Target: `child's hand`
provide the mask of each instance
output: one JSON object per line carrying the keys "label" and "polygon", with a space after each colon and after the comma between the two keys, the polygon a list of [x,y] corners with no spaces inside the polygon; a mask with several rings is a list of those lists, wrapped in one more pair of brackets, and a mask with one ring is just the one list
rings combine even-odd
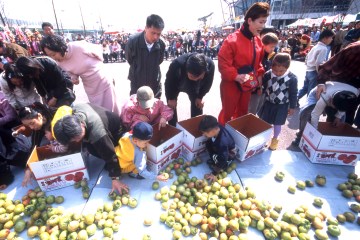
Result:
{"label": "child's hand", "polygon": [[163,174],[159,174],[161,175],[158,175],[156,179],[159,181],[166,182],[167,182],[168,178],[169,177],[167,177]]}
{"label": "child's hand", "polygon": [[289,109],[288,111],[288,115],[291,116],[294,114],[295,110],[296,109]]}
{"label": "child's hand", "polygon": [[205,179],[209,181],[211,183],[215,181],[217,181],[217,177],[214,175],[210,173],[211,174],[206,174],[205,177]]}
{"label": "child's hand", "polygon": [[332,125],[335,127],[339,127],[340,126],[342,122],[341,123],[341,119],[337,118],[336,117]]}
{"label": "child's hand", "polygon": [[32,181],[33,178],[34,180],[34,176],[33,174],[29,168],[28,167],[25,171],[24,177],[21,185],[23,186],[21,187],[28,187],[28,185],[30,185]]}
{"label": "child's hand", "polygon": [[159,125],[159,129],[160,131],[161,127],[166,127],[167,121],[165,118],[161,117],[160,120]]}

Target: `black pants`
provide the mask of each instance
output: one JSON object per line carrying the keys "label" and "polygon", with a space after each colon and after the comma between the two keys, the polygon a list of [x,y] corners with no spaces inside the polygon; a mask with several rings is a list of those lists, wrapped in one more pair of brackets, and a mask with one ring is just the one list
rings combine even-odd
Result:
{"label": "black pants", "polygon": [[192,52],[193,50],[193,45],[192,47],[193,41],[194,40],[189,40],[188,45],[188,52]]}
{"label": "black pants", "polygon": [[188,43],[183,43],[184,53],[187,53],[188,51]]}
{"label": "black pants", "polygon": [[[187,93],[190,101],[191,103],[191,117],[195,117],[203,114],[203,109],[198,108],[195,103],[196,103],[196,96],[195,94],[191,94]],[[175,126],[176,126],[177,121],[178,123],[177,109],[174,109],[174,113],[173,117],[169,122],[170,125]]]}
{"label": "black pants", "polygon": [[296,141],[300,141],[300,139],[302,136],[302,135],[307,123],[311,121],[311,114],[314,108],[315,108],[315,104],[310,106],[309,106],[301,110],[299,114],[299,130],[297,134],[296,135]]}
{"label": "black pants", "polygon": [[104,62],[104,63],[108,63],[109,59],[109,54],[103,54]]}

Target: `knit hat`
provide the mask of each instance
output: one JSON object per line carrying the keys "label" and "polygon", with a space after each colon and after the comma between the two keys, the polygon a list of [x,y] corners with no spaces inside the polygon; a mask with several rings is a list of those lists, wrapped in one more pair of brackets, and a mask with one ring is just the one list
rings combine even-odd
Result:
{"label": "knit hat", "polygon": [[133,129],[133,137],[136,138],[140,140],[149,140],[152,138],[153,134],[153,129],[151,125],[145,122],[140,122],[136,124]]}
{"label": "knit hat", "polygon": [[142,109],[147,109],[152,107],[154,102],[154,94],[151,88],[147,86],[142,86],[144,87],[140,87],[137,91],[137,100],[139,103]]}

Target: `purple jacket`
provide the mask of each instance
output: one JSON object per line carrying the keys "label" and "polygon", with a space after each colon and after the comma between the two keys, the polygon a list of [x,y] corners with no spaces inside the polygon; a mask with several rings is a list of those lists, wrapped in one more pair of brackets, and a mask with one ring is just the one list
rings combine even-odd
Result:
{"label": "purple jacket", "polygon": [[4,96],[4,95],[0,90],[0,127],[1,127],[10,122],[17,119],[17,114],[14,108],[10,105],[8,101]]}

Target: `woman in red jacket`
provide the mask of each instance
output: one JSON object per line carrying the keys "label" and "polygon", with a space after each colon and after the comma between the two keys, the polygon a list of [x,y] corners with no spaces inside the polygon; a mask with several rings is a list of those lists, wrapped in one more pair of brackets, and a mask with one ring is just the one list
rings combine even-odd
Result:
{"label": "woman in red jacket", "polygon": [[[245,16],[245,21],[241,28],[227,37],[222,46],[218,55],[219,69],[222,79],[220,87],[222,104],[222,109],[219,116],[219,123],[223,125],[230,120],[244,115],[248,113],[248,107],[252,91],[262,84],[261,80],[264,72],[261,62],[264,54],[262,42],[259,36],[261,31],[265,26],[269,12],[269,4],[264,2],[257,2],[250,7]],[[248,87],[254,85],[253,89]],[[259,80],[255,83],[253,82]]]}

